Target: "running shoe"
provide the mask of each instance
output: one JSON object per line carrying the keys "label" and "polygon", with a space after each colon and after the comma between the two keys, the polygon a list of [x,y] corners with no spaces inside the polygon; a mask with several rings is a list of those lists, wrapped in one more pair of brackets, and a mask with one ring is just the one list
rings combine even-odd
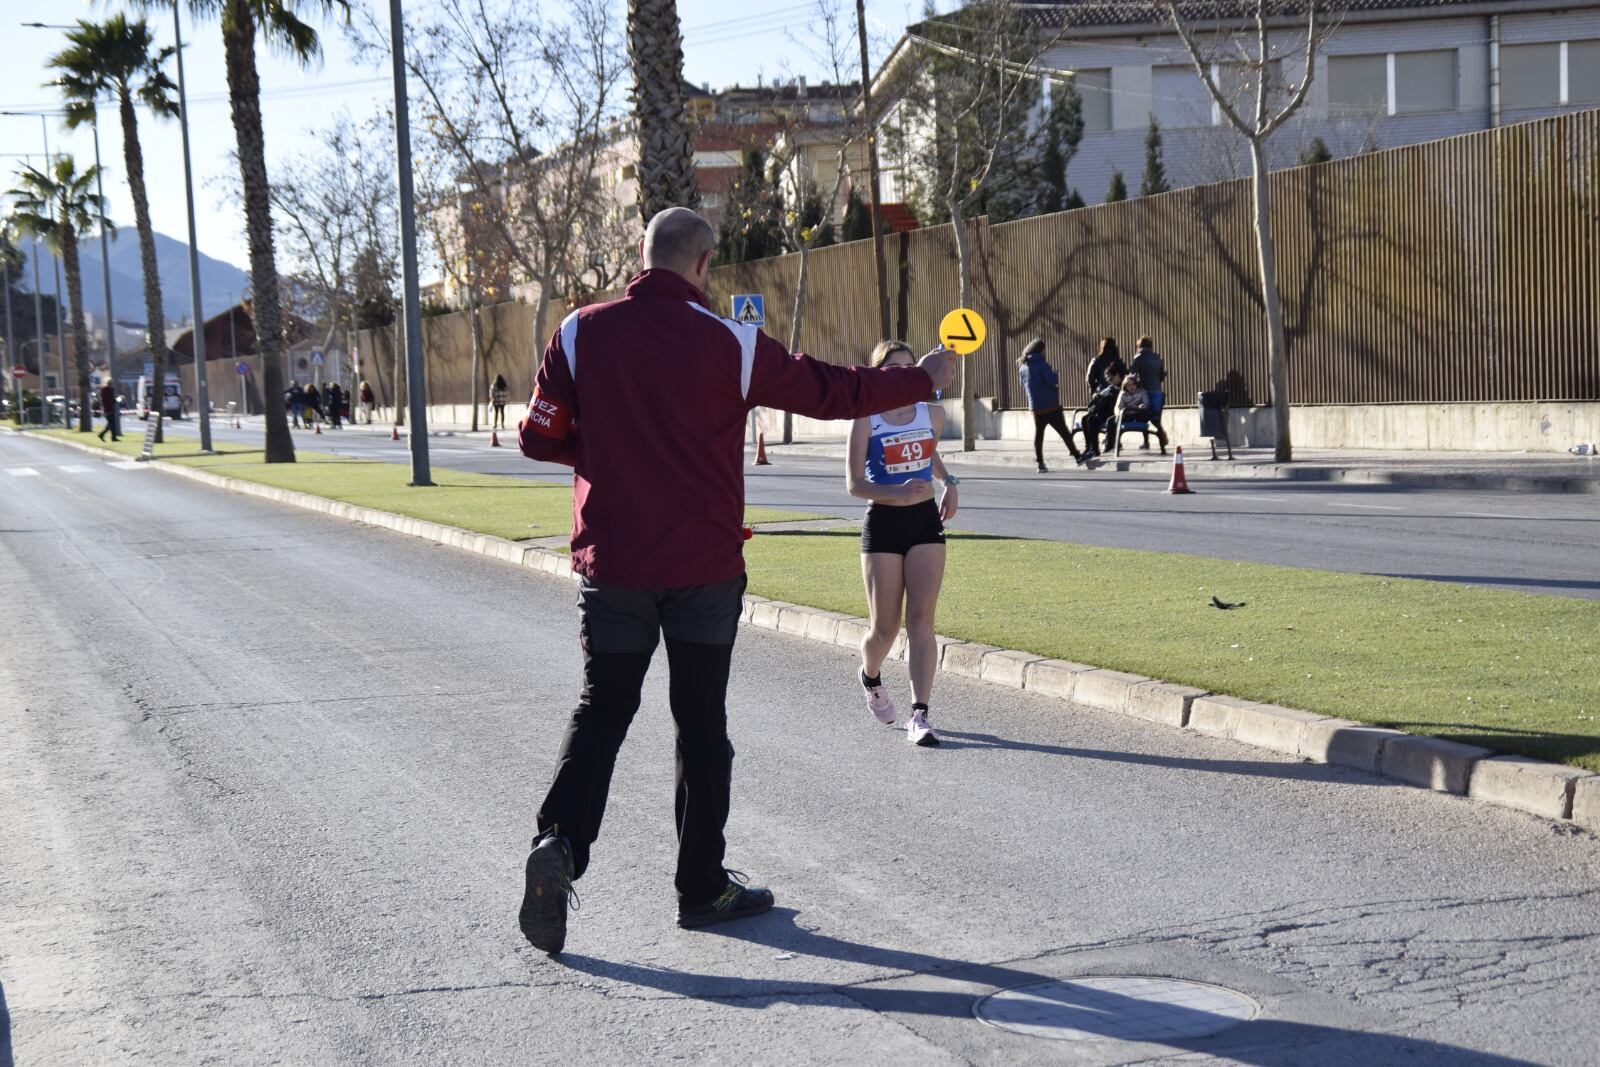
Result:
{"label": "running shoe", "polygon": [[555,831],[536,842],[528,858],[525,871],[525,893],[519,913],[519,925],[524,935],[533,946],[552,955],[559,953],[564,946],[569,901],[576,907],[576,895],[572,887],[574,864],[567,841]]}
{"label": "running shoe", "polygon": [[880,723],[891,726],[895,720],[895,711],[894,704],[880,678],[878,684],[871,684],[863,672],[860,677],[866,693],[869,710]]}
{"label": "running shoe", "polygon": [[700,905],[679,907],[678,924],[681,928],[694,929],[761,914],[771,910],[775,901],[774,895],[769,889],[746,886],[742,872],[728,870],[729,881],[722,893],[710,902]]}
{"label": "running shoe", "polygon": [[916,709],[907,725],[907,739],[911,744],[921,747],[931,747],[939,745],[940,740],[927,720],[927,711],[920,709]]}

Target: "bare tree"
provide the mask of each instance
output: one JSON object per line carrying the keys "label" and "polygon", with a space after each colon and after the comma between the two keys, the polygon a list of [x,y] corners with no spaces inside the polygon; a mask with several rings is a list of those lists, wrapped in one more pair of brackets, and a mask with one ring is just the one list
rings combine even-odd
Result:
{"label": "bare tree", "polygon": [[[1313,82],[1317,52],[1337,26],[1320,0],[1257,0],[1241,9],[1254,28],[1246,31],[1221,22],[1204,45],[1191,20],[1216,17],[1213,5],[1186,15],[1177,0],[1166,0],[1168,16],[1185,46],[1198,75],[1221,114],[1247,142],[1250,156],[1254,223],[1262,300],[1267,319],[1270,391],[1275,423],[1275,457],[1280,463],[1292,460],[1287,340],[1283,309],[1278,285],[1272,228],[1266,143],[1304,103]],[[1290,85],[1281,74],[1282,52],[1302,55],[1303,68],[1299,80]],[[1287,25],[1287,48],[1274,49],[1273,29]]]}
{"label": "bare tree", "polygon": [[[786,239],[799,256],[788,343],[789,351],[798,351],[805,312],[810,254],[817,246],[832,241],[834,216],[839,212],[847,174],[850,149],[862,136],[866,117],[844,110],[837,120],[823,126],[827,136],[838,140],[831,185],[825,195],[805,166],[805,142],[818,126],[804,117],[788,117],[780,134],[786,150],[777,164],[789,191],[788,206],[781,217]],[[845,69],[856,41],[845,22],[846,14],[843,5],[835,0],[817,0],[813,20],[804,39],[792,33],[789,37],[829,71],[832,85],[845,85]],[[782,442],[793,442],[793,413],[783,412]]]}
{"label": "bare tree", "polygon": [[[969,307],[972,296],[972,253],[967,222],[983,212],[997,167],[1021,163],[1035,154],[1039,124],[1031,120],[1040,98],[1040,79],[1047,74],[1070,74],[1046,70],[1038,61],[1065,34],[1065,26],[1040,29],[1028,6],[1011,0],[978,0],[945,17],[929,19],[910,30],[910,39],[921,47],[922,55],[902,94],[902,122],[923,131],[901,139],[902,153],[920,175],[928,196],[952,224],[957,253],[960,307]],[[965,359],[961,361],[963,450],[975,448],[973,364]]]}
{"label": "bare tree", "polygon": [[396,259],[397,236],[393,174],[382,162],[393,157],[384,118],[358,125],[348,113],[340,113],[319,137],[319,151],[282,160],[275,169],[280,176],[270,187],[270,197],[281,248],[290,265],[289,288],[301,316],[323,327],[323,348],[331,351],[337,330],[350,328],[361,315],[362,306],[385,294],[373,293],[373,265]]}
{"label": "bare tree", "polygon": [[[556,15],[520,0],[438,0],[409,29],[408,66],[420,99],[414,109],[419,156],[432,157],[423,164],[469,188],[481,208],[486,240],[497,243],[519,281],[537,286],[536,321],[542,322],[550,303],[590,266],[589,238],[603,232],[613,204],[600,165],[605,153],[625,131],[618,121],[624,115],[627,59],[610,4],[603,0],[569,0]],[[365,49],[379,53],[387,49],[387,31],[369,15],[359,38]],[[442,259],[459,253],[459,234],[437,251]]]}

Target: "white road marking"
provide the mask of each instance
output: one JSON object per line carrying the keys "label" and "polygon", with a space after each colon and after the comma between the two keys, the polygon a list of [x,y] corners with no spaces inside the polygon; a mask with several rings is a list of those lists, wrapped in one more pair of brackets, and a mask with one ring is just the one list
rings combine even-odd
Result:
{"label": "white road marking", "polygon": [[77,474],[90,473],[94,468],[90,466],[72,464],[60,466],[58,469],[64,473],[73,474]]}
{"label": "white road marking", "polygon": [[107,464],[113,468],[125,470],[142,470],[149,469],[148,464],[130,460],[118,461]]}
{"label": "white road marking", "polygon": [[1466,512],[1461,514],[1466,517],[1476,517],[1498,519],[1524,519],[1529,517],[1522,515],[1512,515],[1497,513],[1478,513]]}
{"label": "white road marking", "polygon": [[37,476],[41,473],[33,468],[27,467],[8,468],[8,473],[12,476],[16,477],[33,476]]}
{"label": "white road marking", "polygon": [[1401,506],[1363,504],[1348,502],[1330,501],[1328,506],[1377,510],[1386,510],[1390,511],[1403,510]]}

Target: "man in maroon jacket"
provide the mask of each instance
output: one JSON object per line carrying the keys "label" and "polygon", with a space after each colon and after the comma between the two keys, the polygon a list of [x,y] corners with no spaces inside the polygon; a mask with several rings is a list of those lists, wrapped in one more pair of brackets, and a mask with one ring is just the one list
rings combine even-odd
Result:
{"label": "man in maroon jacket", "polygon": [[752,406],[777,407],[820,419],[851,419],[924,400],[951,383],[955,368],[948,352],[936,349],[913,368],[836,367],[789,352],[758,329],[713,314],[703,292],[716,239],[709,222],[688,209],[672,208],[653,217],[640,248],[645,268],[630,281],[623,299],[579,309],[566,317],[546,348],[527,413],[519,424],[519,445],[527,457],[574,466],[572,565],[580,577],[579,608],[585,684],[561,746],[554,780],[539,813],[518,922],[531,944],[553,954],[563,948],[570,883],[583,875],[600,828],[616,756],[640,701],[642,684],[658,640],[664,633],[670,673],[670,706],[677,727],[675,808],[679,842],[676,882],[680,927],[693,928],[763,912],[773,907],[773,893],[734,882],[723,865],[733,753],[726,729],[725,694],[746,579],[743,557],[744,427]]}

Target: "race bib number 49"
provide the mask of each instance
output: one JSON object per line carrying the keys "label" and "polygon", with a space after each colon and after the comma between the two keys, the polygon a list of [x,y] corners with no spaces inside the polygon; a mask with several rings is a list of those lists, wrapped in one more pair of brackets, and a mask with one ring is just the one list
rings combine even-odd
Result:
{"label": "race bib number 49", "polygon": [[883,449],[885,470],[893,475],[921,470],[931,464],[934,447],[932,435],[928,431],[921,430],[911,433],[886,437],[883,441]]}

